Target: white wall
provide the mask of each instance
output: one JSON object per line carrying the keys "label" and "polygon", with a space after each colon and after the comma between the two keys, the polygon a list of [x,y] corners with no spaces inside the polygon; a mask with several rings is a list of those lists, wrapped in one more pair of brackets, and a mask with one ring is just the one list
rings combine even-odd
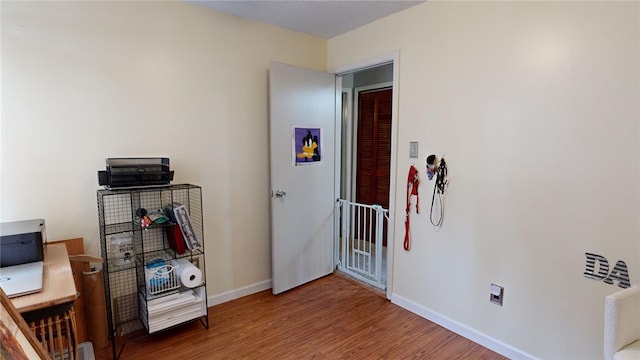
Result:
{"label": "white wall", "polygon": [[[328,41],[328,66],[340,66],[400,49],[399,143],[396,238],[401,240],[406,171],[411,162],[404,150],[410,141],[420,141],[421,158],[434,151],[447,157],[451,176],[444,227],[438,231],[430,227],[427,210],[413,218],[413,248],[406,254],[396,240],[393,298],[415,304],[419,310],[442,316],[532,356],[553,359],[601,358],[603,297],[618,288],[583,277],[586,251],[626,262],[633,282],[640,282],[640,100],[639,7],[637,2],[531,2],[429,2]],[[169,155],[178,181],[203,185],[209,295],[219,294],[270,279],[268,199],[268,114],[267,71],[269,59],[324,70],[327,45],[324,40],[228,16],[179,2],[1,2],[1,32],[0,221],[45,217],[50,239],[83,236],[91,253],[98,253],[96,171],[104,167],[104,157]],[[505,304],[501,308],[488,303],[488,288],[491,281],[505,286]],[[425,211],[431,190],[422,170],[421,203]]]}
{"label": "white wall", "polygon": [[[401,241],[395,241],[393,300],[473,336],[512,356],[554,359],[602,359],[603,298],[620,288],[584,277],[587,251],[607,257],[611,267],[620,259],[627,263],[632,282],[640,281],[640,15],[639,2],[428,2],[329,40],[328,68],[340,67],[399,49],[399,150],[396,197],[396,239],[402,239],[408,165],[415,161],[408,158],[408,141],[420,141],[421,213],[412,217],[412,250],[404,252]],[[435,230],[428,220],[433,182],[427,182],[423,161],[430,152],[445,156],[449,165],[450,185],[447,191],[444,226]],[[505,286],[504,307],[488,303],[491,282]]]}
{"label": "white wall", "polygon": [[103,168],[106,157],[168,156],[175,171],[175,183],[188,182],[203,186],[208,291],[211,296],[271,280],[268,181],[268,65],[273,60],[323,70],[326,62],[326,40],[221,14],[208,9],[181,2],[23,2],[1,1],[2,84],[0,221],[9,221],[34,218],[46,218],[48,235],[51,240],[83,236],[89,253],[99,254],[96,196],[98,170]]}

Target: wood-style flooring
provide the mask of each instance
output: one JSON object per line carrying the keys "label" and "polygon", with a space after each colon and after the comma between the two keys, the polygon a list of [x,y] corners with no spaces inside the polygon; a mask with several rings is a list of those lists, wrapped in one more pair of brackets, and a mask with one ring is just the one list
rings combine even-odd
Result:
{"label": "wood-style flooring", "polygon": [[[209,308],[209,330],[197,321],[176,328],[127,343],[122,351],[120,359],[311,359],[506,359],[500,355],[393,304],[379,295],[341,276],[331,275],[276,296],[268,290]],[[96,360],[108,359],[112,356],[110,347],[96,352]]]}

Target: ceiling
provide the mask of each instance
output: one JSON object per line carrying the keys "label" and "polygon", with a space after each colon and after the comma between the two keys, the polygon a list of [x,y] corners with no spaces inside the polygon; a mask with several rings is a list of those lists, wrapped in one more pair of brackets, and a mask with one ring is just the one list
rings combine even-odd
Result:
{"label": "ceiling", "polygon": [[423,3],[426,0],[185,0],[185,1],[210,8],[221,12],[263,22],[327,39],[337,36],[407,8]]}

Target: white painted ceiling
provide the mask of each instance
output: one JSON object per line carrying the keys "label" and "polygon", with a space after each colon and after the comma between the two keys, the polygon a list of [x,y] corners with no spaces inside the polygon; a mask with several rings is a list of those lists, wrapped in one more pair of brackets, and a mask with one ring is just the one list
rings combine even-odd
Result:
{"label": "white painted ceiling", "polygon": [[210,8],[221,12],[263,22],[327,39],[337,36],[384,17],[424,2],[426,0],[185,0],[185,1]]}

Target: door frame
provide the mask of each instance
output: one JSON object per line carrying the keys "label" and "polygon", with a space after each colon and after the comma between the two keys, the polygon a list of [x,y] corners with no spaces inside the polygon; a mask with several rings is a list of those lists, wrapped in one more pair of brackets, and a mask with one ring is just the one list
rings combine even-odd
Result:
{"label": "door frame", "polygon": [[[399,50],[395,50],[378,56],[365,59],[351,63],[329,67],[329,72],[337,75],[336,91],[341,97],[342,87],[340,75],[383,65],[393,63],[392,123],[391,148],[389,211],[387,234],[388,243],[387,248],[387,284],[386,297],[390,300],[393,293],[393,268],[395,240],[394,242],[395,226],[396,198],[396,188],[398,172],[397,169],[398,131],[399,79]],[[336,119],[341,119],[340,112],[341,107],[336,106]],[[336,184],[338,188],[341,180],[339,170],[336,175]],[[336,136],[341,135],[337,131]]]}
{"label": "door frame", "polygon": [[[341,129],[342,133],[341,142],[341,149],[351,149],[353,145],[353,123],[354,119],[353,110],[353,89],[349,88],[342,88],[341,93],[343,97],[346,95],[346,99],[341,97],[342,101],[341,106],[345,112],[341,114],[340,122],[342,123]],[[348,151],[341,154],[341,164],[345,165],[339,167],[340,173],[344,168],[344,172],[340,176],[341,185],[340,194],[344,188],[344,194],[340,195],[345,199],[352,199],[352,191],[351,180],[353,176],[353,167],[351,155]]]}

